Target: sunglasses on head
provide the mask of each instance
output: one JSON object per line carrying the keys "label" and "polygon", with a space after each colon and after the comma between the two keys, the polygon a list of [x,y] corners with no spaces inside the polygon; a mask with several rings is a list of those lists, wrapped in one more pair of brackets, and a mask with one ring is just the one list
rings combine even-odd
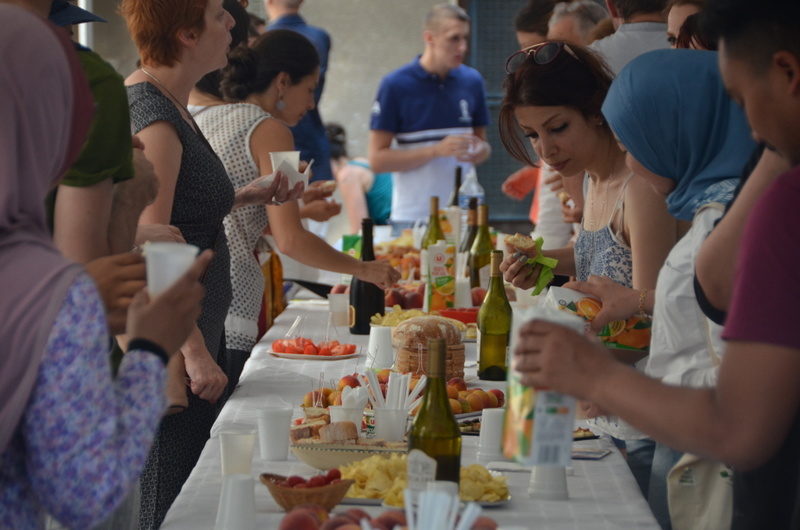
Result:
{"label": "sunglasses on head", "polygon": [[543,42],[525,48],[512,54],[506,61],[505,67],[507,74],[512,74],[517,71],[522,64],[526,61],[529,56],[533,58],[535,64],[542,65],[548,64],[554,60],[560,54],[562,50],[566,50],[570,55],[580,62],[579,58],[570,47],[569,45],[563,42]]}

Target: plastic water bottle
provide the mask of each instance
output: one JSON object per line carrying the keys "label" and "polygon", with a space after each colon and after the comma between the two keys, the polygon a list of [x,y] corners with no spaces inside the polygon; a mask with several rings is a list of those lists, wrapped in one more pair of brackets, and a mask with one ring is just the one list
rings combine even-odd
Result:
{"label": "plastic water bottle", "polygon": [[485,193],[483,188],[479,182],[477,176],[474,166],[466,170],[466,177],[458,191],[458,203],[461,210],[461,227],[467,227],[467,214],[470,199],[474,197],[478,200],[478,205],[485,204]]}

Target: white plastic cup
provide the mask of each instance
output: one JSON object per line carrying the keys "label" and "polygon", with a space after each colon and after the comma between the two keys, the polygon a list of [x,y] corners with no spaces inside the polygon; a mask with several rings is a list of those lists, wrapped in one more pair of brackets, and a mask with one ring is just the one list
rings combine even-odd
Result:
{"label": "white plastic cup", "polygon": [[338,406],[328,406],[331,423],[348,421],[353,423],[361,437],[364,412],[363,408]]}
{"label": "white plastic cup", "polygon": [[169,242],[149,242],[144,245],[148,291],[151,296],[156,296],[168,288],[184,274],[191,266],[197,257],[199,248],[185,243]]}
{"label": "white plastic cup", "polygon": [[293,409],[289,407],[268,407],[257,410],[257,418],[259,445],[260,455],[262,459],[270,461],[284,461],[288,459],[289,445],[289,438]]}
{"label": "white plastic cup", "polygon": [[454,307],[458,308],[467,307],[473,307],[471,290],[470,279],[468,278],[460,278],[456,278]]}
{"label": "white plastic cup", "polygon": [[529,497],[533,499],[548,500],[564,500],[568,499],[568,493],[566,479],[566,469],[562,466],[534,466],[531,473],[531,477],[528,492]]}
{"label": "white plastic cup", "polygon": [[501,460],[506,460],[502,450],[503,435],[505,408],[488,408],[482,410],[481,421],[477,458],[480,463]]}
{"label": "white plastic cup", "polygon": [[330,310],[332,317],[332,322],[334,326],[347,326],[349,323],[349,294],[339,293],[336,294],[330,293],[326,296],[328,297]]}
{"label": "white plastic cup", "polygon": [[374,408],[375,428],[375,433],[376,437],[389,441],[403,441],[405,436],[408,418],[408,409],[396,409]]}
{"label": "white plastic cup", "polygon": [[390,369],[394,364],[394,350],[392,344],[392,336],[391,327],[387,326],[383,326],[371,325],[368,346],[368,354],[373,360],[372,366],[376,369]]}
{"label": "white plastic cup", "polygon": [[250,474],[232,474],[224,477],[215,526],[215,530],[256,530],[256,519],[254,481]]}
{"label": "white plastic cup", "polygon": [[241,474],[249,475],[251,473],[252,461],[255,439],[255,432],[251,430],[228,430],[219,432],[221,459],[221,467],[222,475]]}
{"label": "white plastic cup", "polygon": [[284,160],[288,162],[292,169],[297,171],[299,167],[300,157],[300,151],[280,151],[278,152],[270,152],[270,158],[273,170],[273,172],[278,170],[280,165],[282,164]]}

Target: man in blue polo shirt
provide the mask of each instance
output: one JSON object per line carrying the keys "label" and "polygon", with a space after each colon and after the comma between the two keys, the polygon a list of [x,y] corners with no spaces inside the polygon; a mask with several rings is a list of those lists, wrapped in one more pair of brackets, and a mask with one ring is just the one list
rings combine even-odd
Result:
{"label": "man in blue polo shirt", "polygon": [[315,106],[292,130],[296,148],[301,151],[301,159],[308,161],[314,160],[311,181],[329,180],[333,178],[330,163],[330,149],[325,130],[319,111],[319,103],[324,86],[329,54],[331,47],[331,38],[324,29],[307,24],[299,14],[299,10],[303,0],[265,0],[265,8],[270,20],[267,30],[278,29],[287,29],[300,33],[313,43],[320,57],[320,76],[318,85],[315,91]]}
{"label": "man in blue polo shirt", "polygon": [[382,81],[372,110],[369,146],[369,159],[373,172],[393,172],[393,190],[391,222],[397,232],[420,218],[428,218],[429,196],[437,196],[445,202],[453,190],[455,168],[459,163],[467,169],[488,159],[492,152],[485,136],[489,118],[483,79],[477,71],[463,64],[467,49],[470,31],[470,19],[464,10],[453,4],[437,4],[427,15],[423,32],[424,52],[410,63],[388,74]]}

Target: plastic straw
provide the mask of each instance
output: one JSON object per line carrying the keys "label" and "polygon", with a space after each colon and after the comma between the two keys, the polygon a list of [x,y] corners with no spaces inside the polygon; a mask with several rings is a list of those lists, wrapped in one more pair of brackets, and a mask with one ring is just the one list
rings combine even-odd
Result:
{"label": "plastic straw", "polygon": [[427,381],[427,376],[423,375],[418,381],[415,387],[407,397],[405,401],[404,408],[409,409],[409,410],[413,408],[412,405],[414,401],[419,395],[422,391],[426,385]]}
{"label": "plastic straw", "polygon": [[379,408],[385,408],[386,406],[383,395],[380,388],[380,385],[377,379],[377,375],[372,371],[367,371],[366,374],[368,380]]}
{"label": "plastic straw", "polygon": [[404,499],[404,506],[406,518],[406,522],[408,530],[416,530],[415,524],[415,520],[412,499],[412,491],[408,488],[406,488],[403,493]]}
{"label": "plastic straw", "polygon": [[474,502],[471,502],[466,505],[458,525],[454,530],[469,530],[482,511],[482,509],[480,505]]}

